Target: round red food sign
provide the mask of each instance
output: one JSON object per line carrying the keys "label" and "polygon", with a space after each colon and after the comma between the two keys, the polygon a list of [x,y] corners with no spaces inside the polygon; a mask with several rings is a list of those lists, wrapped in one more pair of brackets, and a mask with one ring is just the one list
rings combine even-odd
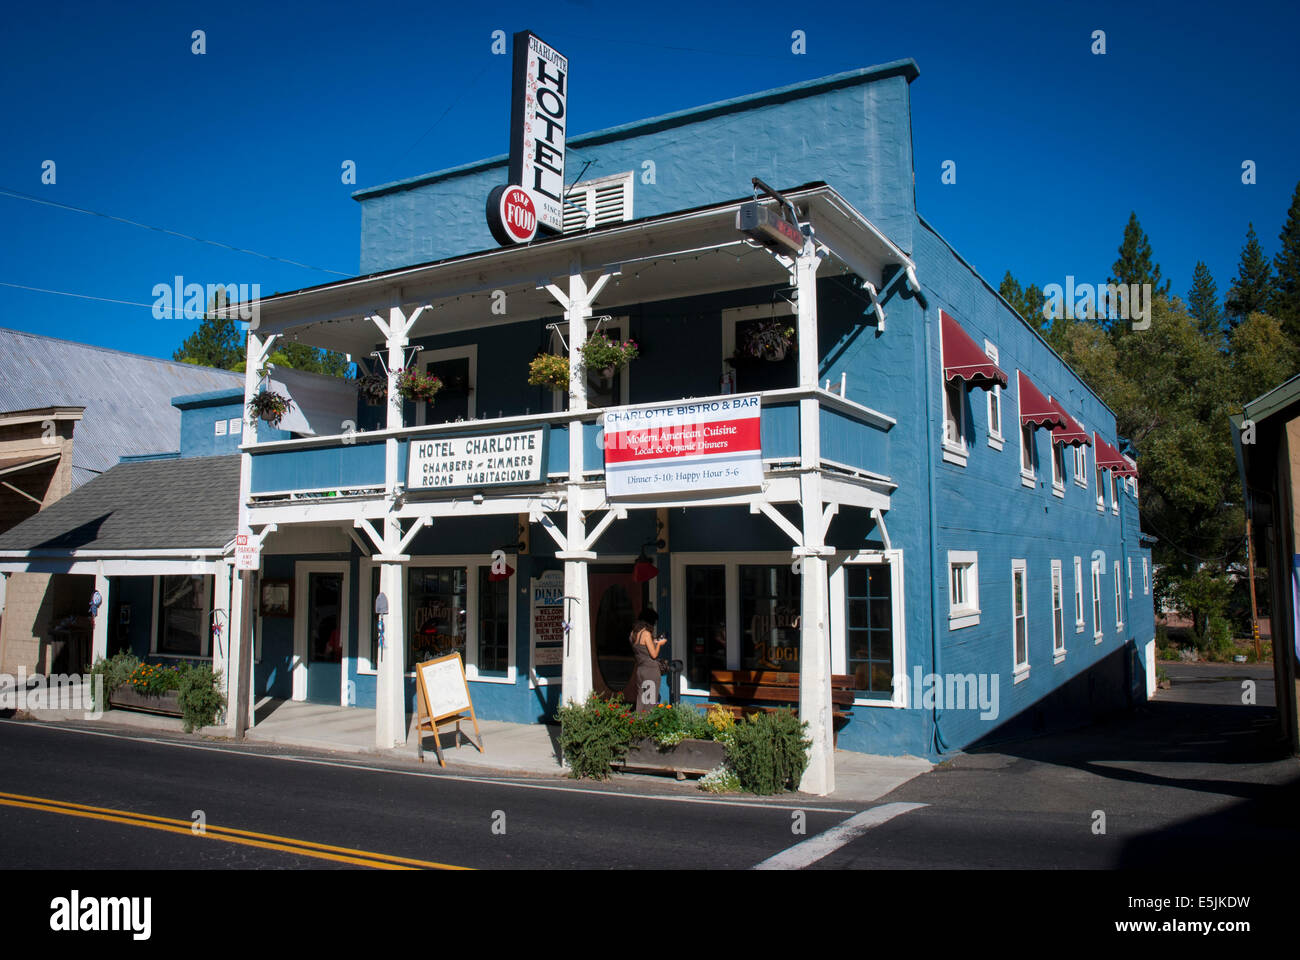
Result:
{"label": "round red food sign", "polygon": [[535,237],[538,223],[537,207],[529,191],[519,186],[508,185],[496,188],[493,192],[495,203],[489,202],[489,224],[496,239],[503,244],[529,242]]}

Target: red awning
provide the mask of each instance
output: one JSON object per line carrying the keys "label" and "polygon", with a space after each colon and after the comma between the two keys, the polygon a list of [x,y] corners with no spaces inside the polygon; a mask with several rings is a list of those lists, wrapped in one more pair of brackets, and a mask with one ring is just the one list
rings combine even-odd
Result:
{"label": "red awning", "polygon": [[1046,426],[1067,427],[1067,414],[1041,393],[1024,374],[1023,371],[1018,371],[1018,390],[1021,426],[1028,423],[1040,427]]}
{"label": "red awning", "polygon": [[1137,467],[1134,461],[1125,455],[1121,454],[1125,462],[1125,468],[1115,470],[1115,474],[1120,477],[1132,477],[1137,478],[1138,474]]}
{"label": "red awning", "polygon": [[1125,458],[1116,448],[1101,439],[1099,435],[1094,434],[1096,453],[1096,466],[1100,469],[1111,469],[1115,476],[1121,476],[1136,475]]}
{"label": "red awning", "polygon": [[1065,419],[1067,425],[1053,428],[1052,435],[1053,442],[1074,446],[1091,445],[1092,441],[1082,426],[1070,416],[1059,402],[1052,397],[1048,400]]}
{"label": "red awning", "polygon": [[945,379],[949,381],[960,379],[972,385],[989,388],[996,384],[1006,388],[1009,381],[1007,376],[985,353],[951,316],[940,310],[943,344],[943,359]]}

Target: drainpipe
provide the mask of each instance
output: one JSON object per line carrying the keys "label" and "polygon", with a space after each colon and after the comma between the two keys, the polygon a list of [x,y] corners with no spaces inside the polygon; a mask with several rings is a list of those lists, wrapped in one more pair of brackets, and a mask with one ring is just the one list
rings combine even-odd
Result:
{"label": "drainpipe", "polygon": [[[936,497],[936,468],[934,452],[935,421],[933,415],[934,386],[931,376],[927,374],[925,394],[925,415],[926,421],[925,440],[928,480],[928,499],[930,546],[929,587],[931,602],[932,672],[937,675],[941,674],[939,628],[941,613],[938,592],[935,588],[935,574],[941,567],[939,555]],[[933,729],[932,744],[937,753],[946,753],[949,749],[941,734],[938,701],[936,696],[932,714]],[[932,317],[927,309],[924,313],[925,347],[925,370],[931,370],[932,344]],[[940,387],[942,391],[943,370],[941,356],[939,365]]]}

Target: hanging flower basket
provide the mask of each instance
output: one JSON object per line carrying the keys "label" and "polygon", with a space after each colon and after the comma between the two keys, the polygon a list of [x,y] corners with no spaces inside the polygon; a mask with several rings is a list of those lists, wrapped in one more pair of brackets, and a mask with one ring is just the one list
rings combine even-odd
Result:
{"label": "hanging flower basket", "polygon": [[388,381],[385,375],[377,373],[371,373],[358,378],[356,384],[359,393],[368,404],[375,405],[383,404],[387,397],[387,385]]}
{"label": "hanging flower basket", "polygon": [[434,375],[422,373],[416,369],[407,367],[397,371],[396,387],[399,394],[406,400],[433,403],[436,396],[443,386],[441,379]]}
{"label": "hanging flower basket", "polygon": [[631,340],[619,341],[610,339],[602,334],[596,334],[588,337],[581,349],[584,365],[590,372],[601,372],[607,377],[612,377],[615,371],[637,357],[639,352],[638,344]]}
{"label": "hanging flower basket", "polygon": [[784,321],[775,319],[758,320],[747,332],[739,352],[741,356],[777,361],[783,360],[793,347],[795,331],[793,326]]}
{"label": "hanging flower basket", "polygon": [[568,358],[552,354],[540,354],[529,363],[528,385],[541,386],[556,390],[568,391],[570,382]]}
{"label": "hanging flower basket", "polygon": [[292,409],[293,405],[289,398],[270,390],[264,390],[252,396],[248,404],[249,415],[254,420],[259,418],[267,422],[270,426],[275,427],[279,424],[284,415]]}

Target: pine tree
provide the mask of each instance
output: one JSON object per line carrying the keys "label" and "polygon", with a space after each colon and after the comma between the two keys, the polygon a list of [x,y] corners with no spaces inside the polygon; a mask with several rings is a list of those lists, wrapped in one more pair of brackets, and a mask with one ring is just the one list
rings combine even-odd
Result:
{"label": "pine tree", "polygon": [[1153,295],[1169,295],[1170,281],[1161,282],[1161,271],[1158,264],[1153,263],[1151,245],[1148,237],[1141,227],[1135,212],[1131,212],[1129,221],[1125,228],[1123,240],[1118,250],[1119,257],[1112,266],[1113,275],[1108,282],[1123,284],[1151,285]]}
{"label": "pine tree", "polygon": [[1279,236],[1280,246],[1274,260],[1276,278],[1268,311],[1281,321],[1284,330],[1293,341],[1300,342],[1300,183],[1297,183],[1286,221]]}
{"label": "pine tree", "polygon": [[173,360],[220,369],[231,369],[244,358],[244,337],[231,313],[220,308],[227,306],[224,291],[217,290],[197,330],[183,341],[182,345],[173,353]]}
{"label": "pine tree", "polygon": [[1217,288],[1211,273],[1205,263],[1198,261],[1194,271],[1193,285],[1188,295],[1188,311],[1195,320],[1202,335],[1211,338],[1218,346],[1223,340],[1222,315],[1218,301]]}
{"label": "pine tree", "polygon": [[1040,331],[1044,329],[1046,320],[1043,314],[1045,298],[1040,288],[1033,284],[1023,288],[1008,269],[1000,285],[999,293],[1033,328]]}
{"label": "pine tree", "polygon": [[1240,255],[1238,275],[1233,282],[1225,302],[1225,310],[1231,327],[1235,327],[1252,313],[1265,310],[1271,296],[1271,267],[1263,252],[1251,222],[1248,226],[1247,240]]}

